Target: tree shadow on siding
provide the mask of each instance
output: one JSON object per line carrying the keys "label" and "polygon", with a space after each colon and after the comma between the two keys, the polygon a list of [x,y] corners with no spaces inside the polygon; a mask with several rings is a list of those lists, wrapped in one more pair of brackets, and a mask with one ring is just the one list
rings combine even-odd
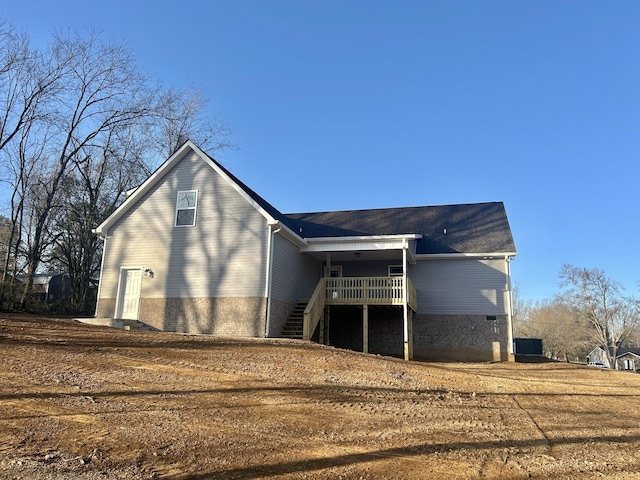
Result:
{"label": "tree shadow on siding", "polygon": [[[191,333],[234,335],[239,333],[249,336],[258,336],[262,304],[256,300],[251,308],[241,292],[255,287],[254,276],[261,274],[253,268],[243,269],[238,265],[245,265],[248,258],[253,265],[262,265],[262,258],[251,258],[252,242],[261,241],[264,233],[256,230],[255,215],[260,215],[205,163],[195,156],[190,164],[184,159],[180,168],[188,170],[187,174],[172,177],[167,201],[175,202],[178,190],[198,190],[198,200],[195,227],[173,227],[167,270],[167,283],[165,295],[164,330]],[[234,329],[230,322],[251,322],[252,327]],[[259,296],[257,291],[254,298]]]}

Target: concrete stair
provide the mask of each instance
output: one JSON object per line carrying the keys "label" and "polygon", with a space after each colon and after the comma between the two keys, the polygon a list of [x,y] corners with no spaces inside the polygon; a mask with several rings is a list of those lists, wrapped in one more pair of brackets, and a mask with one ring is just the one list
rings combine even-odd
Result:
{"label": "concrete stair", "polygon": [[144,323],[137,320],[127,320],[123,319],[118,321],[121,322],[123,326],[122,328],[126,330],[131,330],[152,331],[158,331],[158,330]]}
{"label": "concrete stair", "polygon": [[283,328],[281,334],[281,338],[302,339],[303,337],[304,311],[308,303],[308,299],[299,300],[296,306],[295,306]]}
{"label": "concrete stair", "polygon": [[144,323],[137,320],[128,320],[108,318],[75,318],[80,322],[92,325],[107,326],[114,328],[129,330],[154,331],[158,331],[158,330]]}

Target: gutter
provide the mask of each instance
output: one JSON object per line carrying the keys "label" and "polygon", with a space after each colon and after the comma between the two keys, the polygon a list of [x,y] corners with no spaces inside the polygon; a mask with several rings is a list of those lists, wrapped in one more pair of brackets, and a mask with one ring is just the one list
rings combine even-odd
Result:
{"label": "gutter", "polygon": [[98,283],[98,288],[96,294],[96,304],[94,314],[94,318],[97,318],[98,309],[98,305],[100,301],[100,296],[103,283],[102,281],[102,277],[104,270],[104,265],[106,256],[107,242],[107,234],[103,235],[102,233],[97,233],[96,229],[92,229],[92,233],[96,234],[103,242],[103,251],[101,260],[100,273],[100,277]]}
{"label": "gutter", "polygon": [[274,239],[275,235],[282,230],[282,226],[278,226],[278,222],[274,224],[268,224],[269,231],[268,236],[267,253],[266,276],[265,295],[267,300],[266,311],[266,317],[264,337],[269,338],[271,311],[271,296],[273,273],[273,261]]}
{"label": "gutter", "polygon": [[516,256],[516,252],[493,252],[491,253],[487,252],[485,253],[451,253],[429,254],[421,253],[423,254],[416,254],[416,258],[423,260],[427,260],[431,259],[435,260],[442,259],[460,259],[467,258],[490,259],[506,259],[511,260]]}

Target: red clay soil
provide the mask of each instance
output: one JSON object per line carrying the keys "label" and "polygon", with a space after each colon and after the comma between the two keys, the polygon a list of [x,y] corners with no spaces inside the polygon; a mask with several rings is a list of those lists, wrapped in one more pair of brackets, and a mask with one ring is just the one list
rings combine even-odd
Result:
{"label": "red clay soil", "polygon": [[0,314],[0,479],[259,479],[266,478],[303,479],[556,478],[640,478],[640,375],[561,363],[523,364],[421,363],[361,354],[298,341],[234,339],[127,331],[85,325],[71,320]]}

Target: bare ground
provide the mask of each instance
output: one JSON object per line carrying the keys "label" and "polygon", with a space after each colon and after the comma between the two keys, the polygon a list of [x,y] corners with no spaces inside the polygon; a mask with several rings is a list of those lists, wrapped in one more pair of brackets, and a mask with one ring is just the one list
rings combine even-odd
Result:
{"label": "bare ground", "polygon": [[640,478],[640,375],[560,363],[524,364],[419,363],[349,352],[302,342],[279,340],[244,340],[123,331],[86,325],[73,321],[0,314],[0,478],[14,479],[246,479],[277,478],[304,479],[553,478]]}

